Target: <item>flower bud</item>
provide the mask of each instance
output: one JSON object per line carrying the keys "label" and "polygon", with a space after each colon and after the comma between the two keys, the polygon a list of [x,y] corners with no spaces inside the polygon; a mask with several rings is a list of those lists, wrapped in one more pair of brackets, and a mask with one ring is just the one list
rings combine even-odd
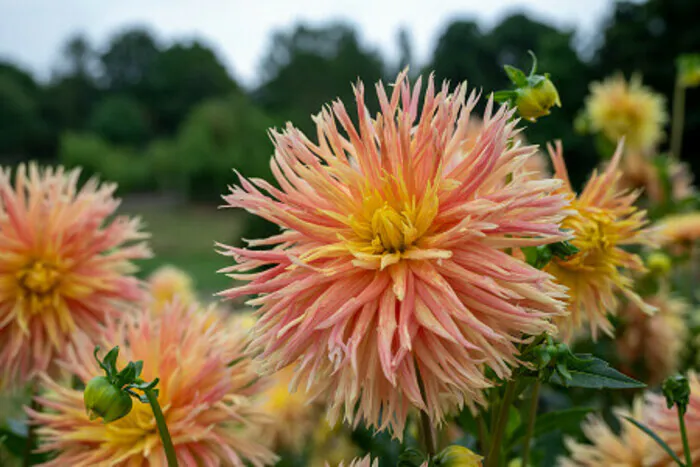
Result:
{"label": "flower bud", "polygon": [[465,447],[456,445],[451,445],[446,448],[435,457],[435,465],[442,467],[478,467],[483,466],[481,462],[483,458]]}
{"label": "flower bud", "polygon": [[653,275],[658,276],[663,276],[667,275],[670,271],[672,266],[670,258],[665,254],[661,252],[654,252],[647,257],[646,261],[646,265],[649,270]]}
{"label": "flower bud", "polygon": [[700,86],[700,54],[692,54],[690,55],[684,55],[678,58],[678,82],[685,88]]}
{"label": "flower bud", "polygon": [[132,410],[132,404],[131,395],[112,384],[107,377],[102,376],[98,376],[89,381],[84,391],[84,402],[86,411],[91,421],[97,418],[101,418],[107,423],[117,420],[127,415]]}
{"label": "flower bud", "polygon": [[530,84],[517,90],[517,96],[515,102],[520,116],[527,120],[535,122],[537,118],[548,115],[553,106],[561,107],[560,97],[556,88],[550,79],[546,76],[540,76],[537,84],[532,85]]}
{"label": "flower bud", "polygon": [[662,385],[662,392],[666,399],[667,406],[670,410],[676,404],[681,415],[685,414],[690,398],[690,387],[688,379],[683,375],[674,375],[665,380]]}

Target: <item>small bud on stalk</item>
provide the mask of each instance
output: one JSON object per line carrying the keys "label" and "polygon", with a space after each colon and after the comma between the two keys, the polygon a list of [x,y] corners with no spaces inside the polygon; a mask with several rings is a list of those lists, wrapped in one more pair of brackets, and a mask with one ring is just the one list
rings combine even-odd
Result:
{"label": "small bud on stalk", "polygon": [[523,71],[507,64],[504,68],[510,80],[515,86],[514,90],[499,91],[494,94],[494,99],[498,102],[507,102],[518,110],[519,115],[526,120],[534,122],[539,118],[550,114],[550,109],[555,106],[561,107],[561,101],[557,90],[547,73],[543,75],[536,74],[537,60],[533,52],[529,52],[533,58],[533,65],[529,75],[525,75]]}
{"label": "small bud on stalk", "polygon": [[97,376],[88,382],[84,392],[84,399],[86,411],[91,421],[101,417],[107,423],[115,421],[127,415],[132,410],[132,401],[130,395],[110,382],[108,378],[104,376]]}

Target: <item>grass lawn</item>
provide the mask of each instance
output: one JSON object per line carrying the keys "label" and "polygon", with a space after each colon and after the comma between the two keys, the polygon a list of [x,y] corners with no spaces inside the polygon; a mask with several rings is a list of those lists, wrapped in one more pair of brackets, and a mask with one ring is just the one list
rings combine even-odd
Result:
{"label": "grass lawn", "polygon": [[140,216],[144,222],[146,231],[151,233],[150,243],[155,255],[152,259],[140,261],[141,275],[145,277],[160,266],[168,264],[182,269],[191,275],[199,292],[203,299],[211,298],[211,294],[232,286],[232,281],[224,275],[216,273],[218,269],[232,264],[231,259],[217,254],[214,250],[214,241],[230,244],[236,238],[241,229],[241,213],[231,209],[219,209],[215,206],[169,205],[161,205],[150,203],[127,202],[121,212]]}

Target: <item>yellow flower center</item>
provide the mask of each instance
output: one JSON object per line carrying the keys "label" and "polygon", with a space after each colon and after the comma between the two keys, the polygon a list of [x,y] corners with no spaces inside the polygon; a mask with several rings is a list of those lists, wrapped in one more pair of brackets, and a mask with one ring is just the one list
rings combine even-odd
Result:
{"label": "yellow flower center", "polygon": [[372,245],[374,249],[374,253],[379,254],[386,252],[390,253],[403,252],[417,239],[418,232],[412,221],[409,214],[405,211],[401,214],[386,203],[381,207],[373,212],[371,219]]}
{"label": "yellow flower center", "polygon": [[106,429],[104,437],[104,442],[116,449],[118,448],[134,452],[149,452],[161,442],[157,430],[155,419],[149,405],[134,401],[133,407],[130,413],[124,417],[111,423],[104,425]]}
{"label": "yellow flower center", "polygon": [[37,313],[50,306],[53,302],[53,297],[56,290],[60,283],[61,274],[56,267],[49,263],[42,261],[35,261],[28,266],[18,272],[16,276],[22,297],[29,300],[31,313]]}
{"label": "yellow flower center", "polygon": [[561,227],[574,231],[575,238],[572,242],[580,251],[566,261],[558,261],[561,265],[571,269],[603,272],[616,268],[617,259],[614,251],[620,239],[618,228],[611,214],[581,210],[581,216],[566,218]]}

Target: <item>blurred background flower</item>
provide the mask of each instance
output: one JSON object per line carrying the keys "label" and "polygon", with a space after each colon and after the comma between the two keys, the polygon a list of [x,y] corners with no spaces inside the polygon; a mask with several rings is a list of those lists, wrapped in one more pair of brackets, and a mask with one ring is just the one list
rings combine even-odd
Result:
{"label": "blurred background flower", "polygon": [[[262,425],[269,422],[261,406],[252,399],[264,387],[252,362],[245,354],[246,335],[225,325],[223,320],[212,323],[211,316],[216,310],[199,310],[196,305],[189,306],[174,301],[158,315],[146,310],[127,319],[101,336],[105,348],[120,345],[121,353],[118,368],[122,368],[126,361],[144,360],[142,378],[148,381],[160,377],[158,400],[163,410],[179,462],[183,465],[205,464],[239,466],[246,460],[257,466],[274,464],[276,456],[255,437]],[[43,376],[44,391],[38,399],[43,411],[28,409],[32,421],[41,424],[37,430],[42,450],[57,453],[47,466],[113,465],[118,466],[165,464],[165,457],[150,405],[135,401],[131,412],[123,418],[108,424],[90,420],[84,408],[82,391],[67,383]],[[83,384],[101,373],[93,354],[93,344],[85,337],[72,346],[61,366]]]}
{"label": "blurred background flower", "polygon": [[96,335],[107,320],[116,318],[146,294],[133,274],[138,270],[131,260],[149,257],[150,252],[143,240],[149,236],[141,231],[139,220],[123,216],[113,217],[120,201],[112,196],[117,186],[92,179],[82,187],[78,186],[79,170],[66,171],[62,168],[42,168],[32,164],[19,166],[13,177],[12,170],[1,170],[0,175],[0,196],[3,208],[0,221],[0,375],[7,384],[20,386],[41,372],[56,370],[54,358],[61,355],[79,332]]}

